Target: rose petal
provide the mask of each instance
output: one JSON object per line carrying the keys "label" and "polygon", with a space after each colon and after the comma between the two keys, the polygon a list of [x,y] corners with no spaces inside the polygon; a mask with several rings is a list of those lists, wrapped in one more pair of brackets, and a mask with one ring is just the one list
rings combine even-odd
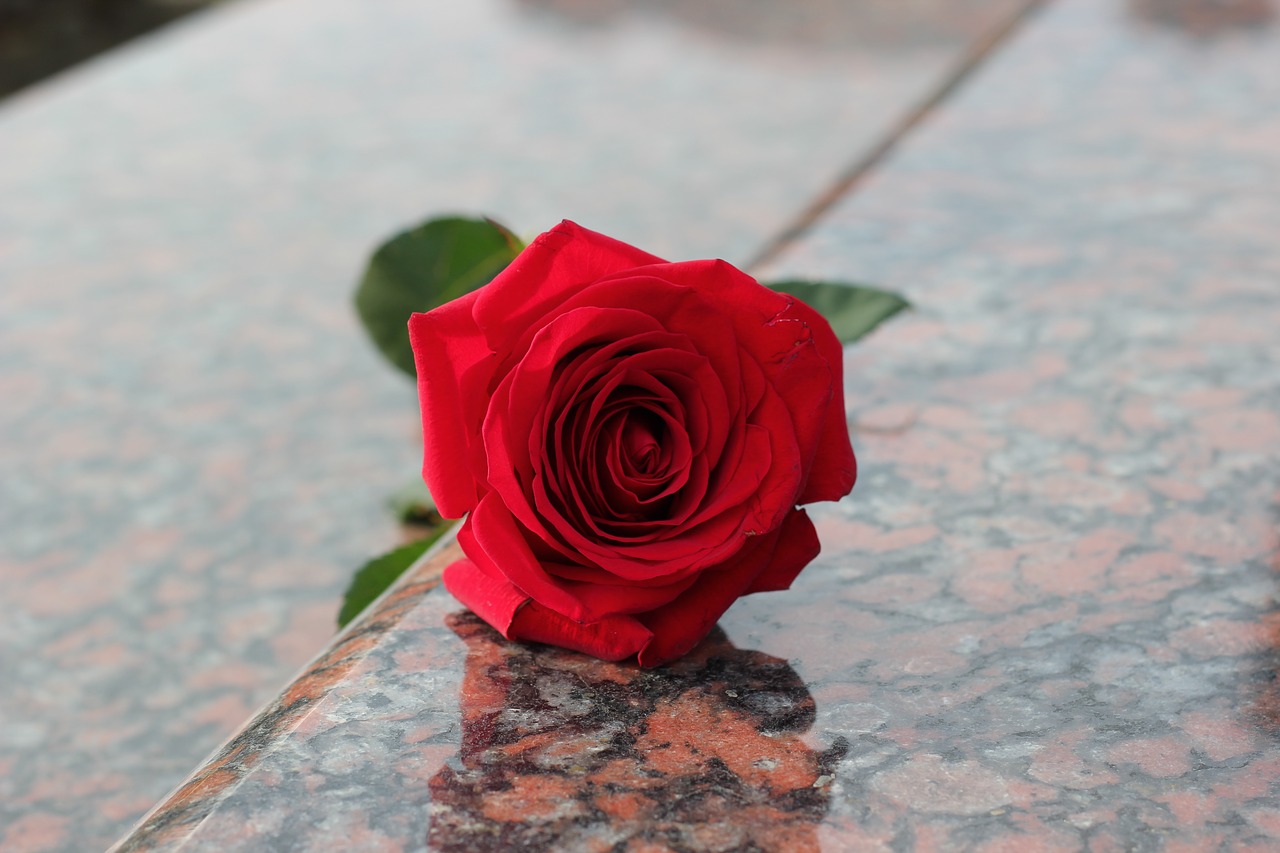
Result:
{"label": "rose petal", "polygon": [[527,596],[507,581],[491,576],[470,559],[463,558],[445,567],[442,576],[443,583],[452,595],[487,623],[506,636],[515,613],[528,600]]}
{"label": "rose petal", "polygon": [[791,421],[787,409],[780,396],[772,388],[768,388],[755,412],[752,412],[750,429],[764,432],[768,439],[769,447],[767,452],[768,466],[748,502],[749,509],[743,520],[746,533],[757,534],[774,528],[795,505],[805,472],[805,467],[795,433],[790,427]]}
{"label": "rose petal", "polygon": [[[826,320],[799,299],[772,291],[724,261],[692,261],[662,265],[652,273],[672,282],[695,288],[706,300],[721,307],[734,323],[738,343],[755,357],[791,413],[804,466],[809,475],[798,501],[837,500],[852,490],[856,475],[856,465],[843,410],[842,348]],[[821,465],[813,465],[815,459],[822,459]]]}
{"label": "rose petal", "polygon": [[[666,411],[647,410],[643,415],[621,413],[613,419],[621,424],[612,429],[598,466],[607,469],[609,476],[605,488],[610,497],[611,508],[624,520],[637,521],[654,519],[670,497],[686,483],[694,454],[682,424]],[[656,424],[661,438],[642,422],[645,418]]]}
{"label": "rose petal", "polygon": [[[830,401],[826,406],[813,459],[807,460],[808,478],[797,503],[838,500],[851,492],[856,481],[857,469],[855,454],[851,445],[843,394],[843,348],[827,321],[819,313],[799,299],[794,299],[789,313],[804,320],[812,331],[814,344],[830,370],[832,393]],[[778,390],[791,407],[803,405],[803,398],[798,396],[800,389],[790,387]]]}
{"label": "rose petal", "polygon": [[800,571],[820,553],[820,542],[815,528],[804,510],[796,509],[784,523],[790,526],[782,535],[772,560],[747,589],[744,594],[788,589]]}
{"label": "rose petal", "polygon": [[[683,336],[694,342],[693,348],[707,359],[720,381],[707,389],[717,397],[709,401],[717,417],[712,423],[706,455],[715,463],[727,424],[722,419],[727,414],[745,410],[739,395],[741,388],[738,344],[735,339],[734,326],[721,307],[703,299],[696,289],[673,284],[651,275],[629,271],[600,281],[566,300],[560,310],[567,311],[586,306],[605,307],[621,310],[634,310],[639,304],[670,333]],[[723,403],[718,401],[724,393]]]}
{"label": "rose petal", "polygon": [[576,364],[561,370],[562,360],[584,347],[600,344],[592,358],[605,358],[631,346],[640,348],[689,346],[687,339],[665,333],[652,317],[633,309],[621,310],[590,307],[568,312],[535,334],[527,357],[499,383],[483,427],[483,446],[488,454],[487,477],[492,487],[503,495],[509,507],[529,529],[546,538],[553,538],[527,497],[548,435],[559,429],[547,420],[553,414],[551,401],[562,397],[564,376],[575,377]]}
{"label": "rose petal", "polygon": [[517,589],[576,621],[584,621],[599,614],[589,614],[583,603],[548,575],[542,564],[534,555],[516,523],[496,493],[491,492],[482,499],[459,531],[458,540],[466,553],[480,566],[506,577]]}
{"label": "rose petal", "polygon": [[[769,430],[752,424],[743,433],[742,451],[732,454],[736,461],[730,470],[706,488],[708,497],[695,514],[686,513],[669,522],[636,523],[636,527],[670,527],[662,534],[643,541],[634,538],[624,549],[619,539],[599,540],[585,536],[571,540],[582,553],[606,569],[619,575],[636,578],[652,576],[655,571],[707,567],[730,556],[742,545],[749,533],[768,532],[781,517],[766,519],[754,500],[771,471],[772,445],[777,436]],[[620,528],[627,526],[620,522],[613,525]]]}
{"label": "rose petal", "polygon": [[[572,459],[563,460],[554,474],[559,480],[577,466],[586,465],[590,476],[578,476],[574,479],[579,485],[604,498],[604,512],[595,512],[592,519],[602,530],[613,520],[626,520],[610,499],[626,499],[618,493],[620,485],[616,478],[612,489],[607,476],[601,480],[600,473],[608,470],[606,456],[618,453],[617,438],[608,427],[619,415],[622,419],[614,428],[619,429],[641,416],[652,419],[664,437],[663,447],[653,446],[659,466],[649,479],[655,487],[645,498],[636,500],[636,504],[655,501],[673,494],[687,483],[690,461],[694,455],[693,442],[705,437],[705,426],[695,410],[693,427],[697,434],[691,437],[685,408],[679,398],[662,378],[667,367],[683,367],[693,374],[706,360],[694,354],[669,350],[637,353],[617,362],[586,411],[577,413],[573,432],[586,431],[586,442],[575,442]],[[561,422],[575,411],[571,410],[561,416]],[[666,466],[674,462],[674,468],[668,472]],[[659,518],[651,513],[647,518]]]}
{"label": "rose petal", "polygon": [[652,633],[632,616],[611,616],[592,623],[577,623],[543,607],[531,599],[516,615],[508,636],[512,639],[541,642],[581,652],[605,661],[616,661],[630,658],[652,640]]}
{"label": "rose petal", "polygon": [[491,377],[491,353],[470,312],[477,298],[474,292],[426,313],[414,313],[409,320],[409,334],[415,357],[424,439],[423,476],[442,515],[447,518],[459,518],[477,505],[479,486],[476,481],[474,464],[483,464],[483,449],[475,439],[488,396],[486,387]]}
{"label": "rose petal", "polygon": [[638,655],[639,665],[647,667],[656,666],[682,656],[702,640],[732,603],[749,589],[761,574],[768,571],[773,575],[795,574],[818,554],[818,543],[811,523],[802,511],[796,511],[787,517],[778,529],[764,536],[754,537],[751,545],[742,549],[735,560],[721,569],[705,572],[686,594],[668,606],[640,616],[640,620],[653,632],[654,638]]}
{"label": "rose petal", "polygon": [[[590,386],[583,393],[596,395],[584,409],[571,407],[562,411],[551,431],[558,464],[533,481],[532,492],[539,517],[555,535],[573,553],[598,546],[602,542],[611,551],[652,539],[659,531],[655,528],[677,524],[681,521],[679,513],[669,512],[665,518],[630,523],[614,517],[606,524],[601,520],[605,515],[600,486],[575,475],[568,467],[593,454],[584,434],[611,398],[610,392],[623,381],[621,376],[602,376],[603,387]],[[697,501],[705,484],[705,462],[700,458],[691,458],[691,464],[672,480],[672,486],[681,489],[681,499],[689,497]],[[610,531],[624,528],[635,531],[624,536]],[[672,397],[662,402],[670,407],[679,405]]]}
{"label": "rose petal", "polygon": [[475,309],[476,322],[496,349],[504,348],[532,327],[541,325],[537,321],[587,285],[607,275],[638,266],[662,262],[657,257],[566,220],[538,237],[481,291]]}
{"label": "rose petal", "polygon": [[575,622],[596,621],[611,614],[644,612],[668,604],[693,584],[693,578],[672,578],[669,583],[627,587],[565,579],[550,573],[557,565],[534,554],[512,517],[508,515],[495,494],[489,493],[459,530],[458,542],[478,568],[492,578],[504,580],[521,593]]}
{"label": "rose petal", "polygon": [[[768,430],[754,427],[751,433],[739,422],[732,431],[714,484],[708,484],[705,458],[694,457],[689,471],[690,485],[681,493],[665,519],[630,523],[616,520],[606,530],[585,516],[585,530],[573,524],[555,527],[559,537],[568,548],[609,571],[637,579],[682,572],[692,567],[702,567],[729,556],[739,547],[746,532],[743,523],[749,501],[770,470],[772,440]],[[558,518],[561,509],[584,506],[592,495],[581,495],[571,479],[560,494],[561,483],[536,477],[533,486],[535,503],[542,518]],[[746,400],[756,404],[769,390],[757,366],[749,359],[741,364],[751,381],[740,380]],[[561,422],[551,432],[561,436],[565,428]],[[753,529],[769,526],[753,517]],[[779,441],[784,442],[785,428],[778,427]],[[573,448],[566,448],[560,455],[574,456]],[[617,534],[631,528],[635,531],[623,537]]]}
{"label": "rose petal", "polygon": [[444,569],[443,582],[451,594],[507,639],[548,643],[586,653],[604,660],[621,660],[631,657],[651,639],[652,633],[633,617],[621,615],[612,616],[587,624],[576,623],[539,605],[509,583],[492,577],[470,560],[463,558]]}

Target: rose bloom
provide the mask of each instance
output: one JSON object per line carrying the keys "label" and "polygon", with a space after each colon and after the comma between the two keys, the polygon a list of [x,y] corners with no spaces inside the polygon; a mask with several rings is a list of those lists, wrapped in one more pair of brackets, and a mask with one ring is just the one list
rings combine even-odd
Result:
{"label": "rose bloom", "polygon": [[641,666],[658,665],[695,647],[739,595],[785,588],[820,551],[816,531],[799,504],[838,499],[851,491],[857,473],[842,406],[842,348],[825,319],[797,299],[771,291],[724,261],[668,262],[567,221],[538,238],[488,285],[428,313],[412,315],[409,326],[417,366],[425,446],[424,477],[444,517],[468,516],[457,536],[467,558],[450,565],[442,576],[448,591],[507,638],[549,643],[615,661],[636,655]]}

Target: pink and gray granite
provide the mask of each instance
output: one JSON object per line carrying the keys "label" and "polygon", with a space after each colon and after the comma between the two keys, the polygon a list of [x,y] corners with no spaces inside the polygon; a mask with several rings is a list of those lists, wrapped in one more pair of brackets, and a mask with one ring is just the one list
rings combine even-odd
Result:
{"label": "pink and gray granite", "polygon": [[863,475],[854,496],[816,516],[826,550],[789,592],[744,598],[691,658],[653,672],[505,642],[422,579],[359,626],[359,660],[329,679],[327,659],[280,700],[309,697],[302,719],[277,723],[274,708],[125,841],[121,850],[331,849],[442,850],[1276,850],[1280,837],[1280,245],[1280,29],[1186,34],[1107,0],[1059,0],[776,264],[771,272],[864,276],[910,292],[920,308],[848,353],[848,400]]}
{"label": "pink and gray granite", "polygon": [[378,607],[146,821],[118,850],[350,849],[517,850],[558,849],[604,850],[670,844],[677,849],[812,849],[830,805],[834,775],[852,744],[843,734],[818,748],[808,736],[820,712],[809,687],[788,661],[754,649],[738,648],[719,628],[690,656],[656,671],[594,661],[576,653],[508,643],[433,584],[441,566],[461,554],[451,543]]}
{"label": "pink and gray granite", "polygon": [[0,815],[0,851],[101,850],[237,728],[331,638],[339,595],[355,566],[397,541],[382,501],[418,473],[417,421],[414,389],[377,360],[355,324],[349,293],[375,241],[422,216],[455,210],[491,212],[534,234],[567,215],[663,254],[741,259],[756,251],[955,71],[967,53],[1018,12],[1026,0],[932,0],[908,4],[786,3],[787,29],[772,37],[782,5],[758,4],[729,22],[683,20],[679,8],[614,4],[610,21],[582,22],[574,9],[503,0],[423,3],[418,0],[242,0],[199,15],[5,102],[0,109]]}

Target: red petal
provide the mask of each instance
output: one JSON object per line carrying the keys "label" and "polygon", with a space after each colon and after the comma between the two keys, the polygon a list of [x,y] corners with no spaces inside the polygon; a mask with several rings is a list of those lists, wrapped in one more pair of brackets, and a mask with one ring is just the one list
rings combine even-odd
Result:
{"label": "red petal", "polygon": [[[567,406],[563,397],[578,392],[580,384],[590,379],[579,375],[577,361],[559,375],[556,370],[574,351],[598,343],[600,349],[589,358],[577,360],[592,362],[598,354],[607,364],[611,354],[632,344],[638,347],[680,344],[680,339],[665,332],[652,317],[633,309],[624,311],[587,308],[567,312],[534,334],[526,357],[506,375],[493,393],[493,400],[482,427],[483,444],[488,455],[487,477],[492,488],[502,494],[510,511],[539,536],[552,542],[552,534],[543,526],[553,519],[539,517],[529,502],[529,492],[542,464],[543,445],[553,439],[555,408]],[[579,378],[565,386],[565,375]]]}
{"label": "red petal", "polygon": [[490,577],[504,581],[520,593],[537,601],[545,608],[559,613],[571,621],[585,623],[620,614],[643,612],[666,605],[684,592],[695,580],[691,577],[674,577],[668,583],[630,586],[559,577],[549,570],[561,568],[556,564],[543,563],[533,552],[520,531],[516,521],[506,511],[496,493],[489,493],[459,530],[458,541],[477,568]]}
{"label": "red petal", "polygon": [[784,522],[789,530],[783,534],[769,564],[756,578],[744,594],[788,589],[795,578],[805,566],[818,556],[821,547],[816,530],[804,510],[795,510]]}
{"label": "red petal", "polygon": [[515,340],[566,299],[600,278],[633,267],[662,262],[654,256],[614,239],[581,227],[566,219],[559,225],[535,239],[513,262],[488,285],[481,289],[475,312],[476,320],[489,340],[501,347]]}
{"label": "red petal", "polygon": [[825,318],[797,298],[773,292],[724,261],[690,261],[657,267],[650,273],[696,289],[703,297],[723,310],[733,321],[740,346],[755,357],[792,415],[805,471],[809,476],[796,501],[835,500],[851,492],[857,470],[845,420],[843,400],[843,350]]}
{"label": "red petal", "polygon": [[732,318],[725,315],[725,306],[704,299],[696,289],[682,282],[676,284],[655,274],[681,265],[661,264],[627,271],[603,280],[566,301],[564,311],[587,305],[618,310],[635,309],[639,306],[658,321],[667,332],[688,337],[697,351],[707,358],[724,385],[725,405],[729,411],[738,411],[741,405],[737,380],[741,372],[739,365],[739,346],[736,340]]}
{"label": "red petal", "polygon": [[806,514],[799,510],[789,515],[778,531],[757,539],[736,564],[705,573],[687,592],[671,604],[638,617],[617,614],[581,624],[532,601],[514,585],[469,559],[458,560],[444,570],[444,585],[455,597],[507,638],[541,642],[581,651],[605,660],[621,660],[638,653],[641,666],[655,666],[682,656],[700,642],[732,603],[742,594],[786,587],[819,550],[816,533]]}
{"label": "red petal", "polygon": [[409,331],[417,372],[424,442],[423,476],[442,515],[449,518],[459,518],[476,506],[479,489],[471,464],[478,457],[483,460],[483,451],[477,437],[488,399],[487,387],[492,369],[491,353],[472,316],[472,307],[478,296],[474,292],[424,314],[413,314],[409,321]]}
{"label": "red petal", "polygon": [[[832,388],[831,398],[825,410],[813,463],[810,467],[808,480],[797,503],[838,500],[851,492],[855,484],[857,471],[856,460],[850,441],[843,391],[843,347],[824,318],[801,300],[795,299],[789,313],[805,320],[813,334],[813,341],[819,353],[830,369]],[[788,396],[781,387],[778,392]]]}
{"label": "red petal", "polygon": [[528,600],[528,596],[521,592],[508,582],[492,576],[469,559],[464,558],[449,565],[443,572],[442,579],[445,586],[451,594],[483,620],[505,636],[518,609]]}
{"label": "red petal", "polygon": [[771,570],[776,558],[782,567],[781,574],[798,572],[797,561],[802,565],[817,554],[813,547],[815,540],[812,526],[804,512],[797,511],[787,516],[780,527],[771,533],[755,537],[741,549],[730,564],[705,572],[694,586],[672,604],[639,617],[654,634],[654,640],[640,652],[638,660],[641,666],[655,666],[682,656],[702,640],[732,603],[752,586],[760,575]]}
{"label": "red petal", "polygon": [[634,655],[652,639],[652,633],[632,616],[613,616],[586,624],[574,622],[531,601],[518,612],[510,629],[510,638],[544,643],[585,653],[602,660],[611,661],[623,660]]}
{"label": "red petal", "polygon": [[576,620],[587,620],[591,615],[580,601],[548,574],[527,543],[517,524],[496,493],[491,492],[482,499],[459,532],[458,541],[469,557],[491,573],[503,575],[518,589],[549,607]]}
{"label": "red petal", "polygon": [[767,466],[757,488],[748,500],[749,510],[743,521],[745,531],[756,534],[775,528],[797,502],[797,495],[804,481],[805,461],[799,448],[796,434],[791,427],[793,417],[778,393],[768,387],[752,416],[749,431],[763,433],[766,438],[766,451],[756,451],[766,459]]}
{"label": "red petal", "polygon": [[620,660],[631,657],[651,639],[652,633],[632,617],[620,615],[585,624],[576,623],[537,604],[507,582],[494,578],[470,560],[463,558],[444,569],[443,582],[450,593],[507,639],[541,642],[586,653],[603,660]]}

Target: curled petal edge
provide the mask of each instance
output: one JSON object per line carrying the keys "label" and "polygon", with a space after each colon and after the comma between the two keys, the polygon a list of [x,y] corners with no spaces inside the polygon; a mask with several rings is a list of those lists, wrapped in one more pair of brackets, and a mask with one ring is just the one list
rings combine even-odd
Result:
{"label": "curled petal edge", "polygon": [[635,618],[623,615],[612,616],[590,623],[575,622],[538,604],[507,581],[490,576],[472,561],[464,558],[453,563],[444,570],[443,581],[449,592],[507,639],[545,643],[581,652],[606,661],[624,660],[637,654],[652,641],[654,635]]}
{"label": "curled petal edge", "polygon": [[640,616],[614,615],[588,623],[576,622],[539,604],[504,578],[495,576],[465,557],[445,568],[442,581],[451,594],[509,640],[539,642],[574,650],[608,661],[621,661],[635,656],[642,667],[654,667],[681,657],[696,646],[710,631],[736,598],[751,592],[786,589],[803,567],[816,557],[820,547],[814,527],[805,512],[798,509],[789,514],[778,529],[761,537],[746,562],[725,570],[710,570],[682,598]]}

